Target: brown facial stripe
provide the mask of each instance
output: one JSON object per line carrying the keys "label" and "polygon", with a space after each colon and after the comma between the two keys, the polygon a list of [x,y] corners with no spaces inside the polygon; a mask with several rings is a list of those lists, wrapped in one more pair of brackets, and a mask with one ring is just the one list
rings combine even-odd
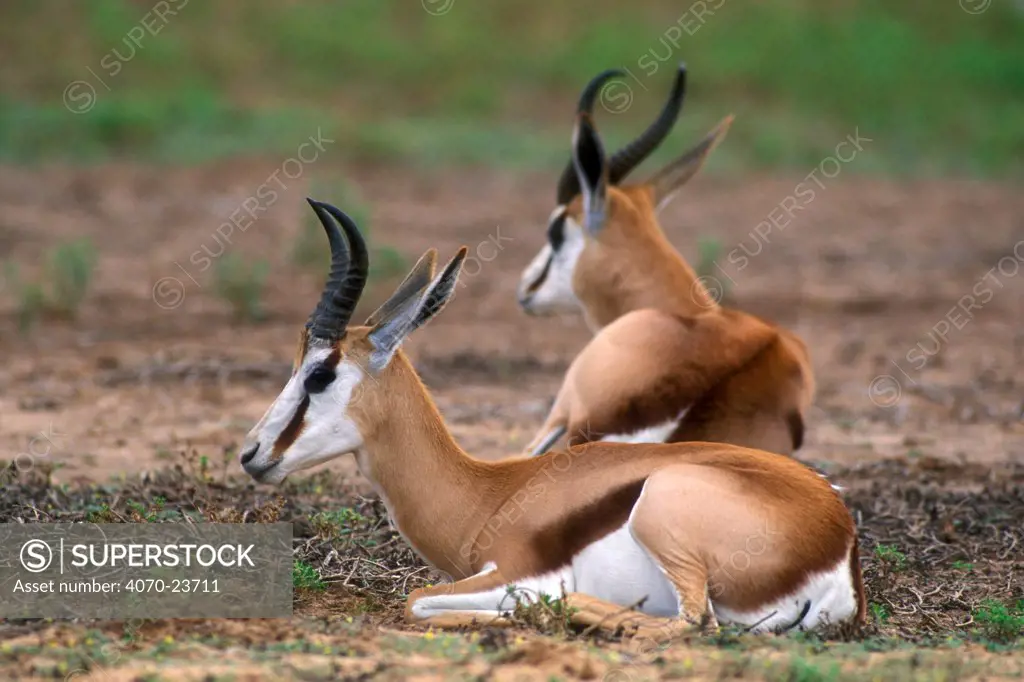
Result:
{"label": "brown facial stripe", "polygon": [[323,364],[325,367],[333,369],[337,366],[340,361],[341,354],[340,347],[336,346],[328,356],[324,359]]}
{"label": "brown facial stripe", "polygon": [[553,258],[553,254],[545,264],[545,266],[540,275],[535,281],[531,283],[527,289],[527,293],[532,294],[539,289],[546,279],[549,273]]}
{"label": "brown facial stripe", "polygon": [[307,394],[303,399],[291,420],[281,433],[274,445],[270,460],[275,461],[281,458],[283,454],[296,440],[304,427],[304,417],[310,403],[310,399]]}
{"label": "brown facial stripe", "polygon": [[575,510],[557,521],[541,529],[533,538],[531,543],[537,556],[541,557],[541,563],[537,568],[543,572],[553,571],[569,564],[573,557],[586,547],[616,530],[625,524],[642,491],[647,478],[643,478],[610,491],[604,496],[579,509]]}
{"label": "brown facial stripe", "polygon": [[565,208],[563,208],[556,218],[550,224],[547,231],[547,237],[553,253],[558,251],[564,243],[565,236],[564,232],[565,228],[566,214]]}
{"label": "brown facial stripe", "polygon": [[564,206],[561,211],[551,222],[548,227],[547,234],[547,238],[552,250],[552,254],[546,263],[541,273],[537,279],[528,286],[527,293],[533,294],[545,281],[549,273],[555,254],[561,247],[564,242],[564,234],[566,215]]}

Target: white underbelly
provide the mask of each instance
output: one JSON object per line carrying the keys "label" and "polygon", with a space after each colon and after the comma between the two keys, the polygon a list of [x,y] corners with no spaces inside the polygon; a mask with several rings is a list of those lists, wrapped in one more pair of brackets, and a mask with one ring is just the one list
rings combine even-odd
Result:
{"label": "white underbelly", "polygon": [[637,543],[630,532],[627,524],[587,547],[573,559],[572,568],[577,591],[621,606],[634,606],[643,600],[638,610],[650,615],[663,616],[677,616],[679,612],[679,601],[677,593],[665,575],[643,547]]}
{"label": "white underbelly", "polygon": [[[589,546],[573,558],[570,564],[550,573],[522,578],[499,587],[472,593],[434,595],[420,598],[411,608],[417,617],[424,618],[452,611],[477,614],[483,617],[495,617],[514,610],[517,602],[528,604],[545,595],[551,599],[560,599],[567,593],[578,592],[626,607],[634,607],[642,601],[637,609],[649,615],[676,616],[679,611],[678,595],[663,573],[650,556],[632,537],[627,524]],[[495,565],[487,565],[478,576],[496,571]]]}

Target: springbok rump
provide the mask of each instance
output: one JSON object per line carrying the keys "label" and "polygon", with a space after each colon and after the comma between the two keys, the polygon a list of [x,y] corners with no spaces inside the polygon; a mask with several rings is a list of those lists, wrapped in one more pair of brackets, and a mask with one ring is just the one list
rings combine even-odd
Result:
{"label": "springbok rump", "polygon": [[697,627],[729,622],[763,632],[864,620],[865,603],[854,520],[826,480],[790,457],[726,444],[694,443],[654,444],[594,443],[536,457],[519,456],[496,462],[477,460],[458,447],[428,393],[400,347],[406,337],[440,312],[450,299],[467,252],[465,246],[437,275],[433,248],[421,258],[392,296],[359,327],[349,322],[367,279],[367,249],[355,223],[336,207],[309,200],[326,230],[332,253],[331,276],[301,335],[290,380],[246,438],[239,456],[243,467],[257,482],[278,484],[291,474],[350,452],[384,501],[393,525],[425,561],[459,579],[452,583],[414,591],[408,598],[406,620],[441,627],[506,623],[510,591],[519,600],[566,596],[573,621],[663,638]]}
{"label": "springbok rump", "polygon": [[635,442],[713,441],[790,454],[802,447],[806,415],[816,388],[806,345],[794,333],[743,312],[723,307],[668,240],[659,224],[658,213],[699,170],[726,134],[734,118],[726,117],[697,144],[642,183],[624,183],[628,176],[669,134],[681,110],[685,93],[686,67],[680,64],[672,91],[659,117],[637,139],[607,158],[593,121],[592,110],[603,87],[622,71],[608,70],[592,79],[580,97],[573,135],[571,158],[557,185],[557,205],[548,221],[547,242],[523,273],[518,294],[521,307],[532,316],[582,312],[595,335],[570,365],[549,415],[526,450],[539,455],[566,435],[569,446],[596,440]]}

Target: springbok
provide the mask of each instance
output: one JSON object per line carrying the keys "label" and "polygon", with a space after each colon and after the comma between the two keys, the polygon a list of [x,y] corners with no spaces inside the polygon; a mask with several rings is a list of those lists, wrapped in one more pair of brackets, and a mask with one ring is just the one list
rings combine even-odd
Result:
{"label": "springbok", "polygon": [[518,300],[527,314],[540,315],[581,311],[595,335],[570,366],[546,420],[525,451],[539,455],[569,432],[568,445],[598,440],[637,442],[721,441],[789,455],[802,446],[805,415],[816,389],[806,346],[793,333],[743,312],[722,307],[664,235],[656,214],[698,170],[725,135],[734,117],[728,116],[699,143],[642,184],[620,184],[668,135],[681,109],[686,86],[686,67],[681,63],[669,100],[656,120],[637,139],[607,159],[592,120],[593,104],[608,80],[623,73],[615,69],[602,72],[589,83],[580,97],[572,141],[572,157],[558,184],[557,207],[551,215],[544,247],[522,274]]}
{"label": "springbok", "polygon": [[847,508],[826,481],[792,458],[732,445],[704,443],[650,444],[594,443],[536,457],[518,456],[498,461],[477,460],[458,447],[421,380],[400,347],[407,335],[437,315],[452,297],[467,251],[465,247],[435,276],[436,250],[426,251],[394,294],[360,326],[348,325],[367,278],[367,248],[354,222],[336,207],[310,200],[328,235],[333,259],[328,282],[302,333],[290,380],[244,440],[239,462],[258,483],[280,484],[288,475],[349,453],[383,500],[393,526],[426,562],[460,580],[413,591],[404,612],[408,622],[441,627],[509,623],[510,599],[528,603],[541,595],[565,599],[572,620],[662,640],[695,627],[732,623],[760,632],[864,621],[865,605],[855,526]]}

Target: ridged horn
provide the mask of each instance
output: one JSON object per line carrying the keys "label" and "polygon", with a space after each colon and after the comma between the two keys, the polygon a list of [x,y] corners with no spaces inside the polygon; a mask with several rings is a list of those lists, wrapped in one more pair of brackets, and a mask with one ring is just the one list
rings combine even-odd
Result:
{"label": "ridged horn", "polygon": [[[658,117],[640,136],[613,155],[609,161],[609,183],[614,185],[619,183],[660,145],[671,131],[680,113],[685,95],[687,70],[685,63],[680,63],[672,90],[666,103]],[[617,69],[610,69],[598,75],[588,84],[580,98],[577,114],[582,113],[592,114],[592,109],[603,85],[612,77],[625,75],[624,71]],[[557,201],[561,206],[567,203],[581,190],[571,160],[563,171],[557,187]]]}
{"label": "ridged horn", "polygon": [[[627,75],[622,69],[609,69],[594,77],[583,90],[578,103],[577,116],[582,113],[592,115],[594,106],[604,84],[614,77]],[[557,203],[565,204],[581,191],[571,158],[562,174],[557,186]]]}
{"label": "ridged horn", "polygon": [[368,252],[365,242],[352,218],[334,206],[307,198],[308,202],[315,212],[327,234],[331,250],[331,270],[320,300],[306,324],[310,336],[331,341],[337,340],[345,330],[365,286],[368,272]]}
{"label": "ridged horn", "polygon": [[672,90],[666,103],[657,119],[635,140],[613,155],[609,162],[609,182],[614,185],[621,181],[659,146],[672,130],[680,112],[685,95],[687,70],[685,63],[680,63]]}

